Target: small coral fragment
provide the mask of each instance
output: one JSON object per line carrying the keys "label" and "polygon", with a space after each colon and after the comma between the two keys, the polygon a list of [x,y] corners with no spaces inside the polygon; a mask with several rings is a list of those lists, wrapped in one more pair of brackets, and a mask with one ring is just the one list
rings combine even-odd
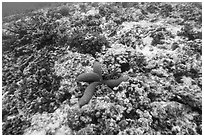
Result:
{"label": "small coral fragment", "polygon": [[80,108],[84,105],[88,103],[92,97],[95,90],[96,86],[100,84],[100,82],[94,82],[90,84],[86,89],[83,96],[79,99],[79,106]]}
{"label": "small coral fragment", "polygon": [[82,82],[95,82],[100,81],[100,77],[95,73],[84,73],[82,74],[77,77],[77,81]]}

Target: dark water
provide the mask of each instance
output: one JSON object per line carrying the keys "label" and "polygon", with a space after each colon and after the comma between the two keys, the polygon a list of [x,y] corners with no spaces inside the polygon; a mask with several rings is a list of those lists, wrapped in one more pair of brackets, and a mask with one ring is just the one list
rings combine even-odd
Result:
{"label": "dark water", "polygon": [[60,3],[44,2],[2,2],[2,17],[8,16],[11,15],[18,13],[26,12],[26,11],[38,9],[45,7],[49,7]]}
{"label": "dark water", "polygon": [[[2,17],[8,16],[11,15],[18,13],[26,12],[26,11],[38,9],[45,7],[50,7],[62,4],[63,2],[59,3],[61,2],[2,2]],[[200,2],[195,3],[193,3],[198,5],[196,6],[202,7],[202,3]],[[71,3],[70,1],[69,3]]]}

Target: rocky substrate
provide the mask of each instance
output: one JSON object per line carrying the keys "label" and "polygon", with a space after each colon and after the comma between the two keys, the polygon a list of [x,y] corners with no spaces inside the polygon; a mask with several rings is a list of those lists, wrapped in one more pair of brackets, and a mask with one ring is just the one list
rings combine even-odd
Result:
{"label": "rocky substrate", "polygon": [[[16,134],[63,135],[92,135],[195,135],[202,134],[202,20],[202,6],[198,3],[72,3],[49,9],[44,9],[33,12],[17,20],[8,18],[3,19],[3,57],[2,80],[3,84],[2,93],[2,119],[3,134],[18,135]],[[102,67],[102,75],[103,79],[114,79],[124,75],[128,76],[128,80],[123,82],[118,86],[112,89],[105,85],[98,85],[89,103],[79,108],[78,101],[82,96],[89,83],[77,82],[76,79],[80,74],[93,71],[92,67],[95,60],[99,61]]]}

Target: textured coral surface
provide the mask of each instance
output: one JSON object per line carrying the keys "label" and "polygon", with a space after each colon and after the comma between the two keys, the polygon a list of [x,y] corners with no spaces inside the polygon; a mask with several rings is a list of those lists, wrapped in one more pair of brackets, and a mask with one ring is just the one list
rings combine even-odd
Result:
{"label": "textured coral surface", "polygon": [[[63,3],[51,8],[47,8],[3,18],[2,33],[2,131],[4,135],[72,135],[202,135],[202,3],[147,3],[143,2],[139,3],[101,3],[94,2],[92,3]],[[111,79],[119,79],[124,76],[128,78],[112,86]],[[80,98],[85,94],[87,100],[79,108]],[[93,66],[96,61],[100,64],[101,68],[93,70]],[[101,85],[93,82],[103,81]],[[88,75],[94,73],[98,75]]]}

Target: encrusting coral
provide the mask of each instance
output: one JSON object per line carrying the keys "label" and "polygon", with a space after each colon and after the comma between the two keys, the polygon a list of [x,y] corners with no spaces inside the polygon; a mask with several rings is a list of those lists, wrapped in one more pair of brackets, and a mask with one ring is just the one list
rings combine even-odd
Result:
{"label": "encrusting coral", "polygon": [[97,61],[95,61],[93,65],[93,72],[88,73],[84,73],[78,76],[77,79],[78,82],[87,82],[91,84],[86,88],[86,89],[83,96],[79,99],[79,103],[78,103],[80,108],[84,105],[88,103],[92,97],[94,93],[96,86],[100,84],[106,84],[109,88],[113,88],[118,86],[121,82],[128,80],[128,77],[126,76],[121,76],[121,77],[117,79],[103,80],[102,75],[102,71],[100,63]]}

